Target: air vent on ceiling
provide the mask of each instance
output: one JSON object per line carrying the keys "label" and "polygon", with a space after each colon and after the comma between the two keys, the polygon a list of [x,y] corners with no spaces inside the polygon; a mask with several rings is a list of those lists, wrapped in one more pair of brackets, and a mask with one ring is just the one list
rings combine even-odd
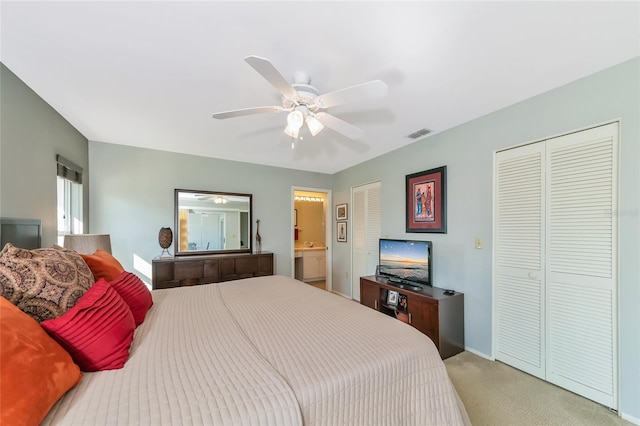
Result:
{"label": "air vent on ceiling", "polygon": [[430,133],[431,133],[431,130],[429,129],[424,128],[422,129],[417,131],[413,133],[408,135],[407,137],[413,139],[417,139],[421,137]]}

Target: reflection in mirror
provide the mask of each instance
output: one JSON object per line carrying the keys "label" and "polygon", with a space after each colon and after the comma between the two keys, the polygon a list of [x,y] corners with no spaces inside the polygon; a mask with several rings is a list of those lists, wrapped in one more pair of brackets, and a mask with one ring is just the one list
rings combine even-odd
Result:
{"label": "reflection in mirror", "polygon": [[251,252],[251,240],[252,230],[251,226],[252,194],[246,194],[175,189],[175,255],[207,254],[227,252],[232,253]]}

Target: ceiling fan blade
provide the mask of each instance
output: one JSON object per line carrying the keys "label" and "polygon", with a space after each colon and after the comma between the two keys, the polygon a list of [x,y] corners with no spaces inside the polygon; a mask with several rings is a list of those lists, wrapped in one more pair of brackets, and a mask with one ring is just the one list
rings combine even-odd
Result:
{"label": "ceiling fan blade", "polygon": [[269,60],[256,56],[247,56],[244,60],[276,88],[276,90],[288,99],[297,100],[299,96],[295,89],[291,85],[273,65]]}
{"label": "ceiling fan blade", "polygon": [[277,106],[265,106],[261,107],[257,107],[241,109],[228,111],[217,113],[212,114],[212,117],[216,119],[223,119],[241,116],[263,113],[277,113],[285,111],[285,109],[281,107]]}
{"label": "ceiling fan blade", "polygon": [[358,139],[364,134],[363,130],[348,123],[334,116],[324,112],[320,112],[315,114],[315,118],[319,120],[325,126],[352,139]]}
{"label": "ceiling fan blade", "polygon": [[376,80],[354,86],[349,87],[324,94],[315,98],[315,104],[321,108],[328,108],[336,105],[372,99],[385,96],[388,90],[388,86],[380,80]]}

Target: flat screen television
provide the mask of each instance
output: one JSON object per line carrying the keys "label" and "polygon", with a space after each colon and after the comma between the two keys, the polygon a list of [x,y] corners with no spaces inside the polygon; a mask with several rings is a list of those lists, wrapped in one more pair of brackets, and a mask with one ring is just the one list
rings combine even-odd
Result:
{"label": "flat screen television", "polygon": [[37,219],[0,218],[0,251],[8,242],[16,247],[26,249],[35,249],[41,247],[42,234],[41,221]]}
{"label": "flat screen television", "polygon": [[379,261],[378,274],[388,277],[395,281],[415,283],[432,286],[432,241],[385,239],[379,239]]}

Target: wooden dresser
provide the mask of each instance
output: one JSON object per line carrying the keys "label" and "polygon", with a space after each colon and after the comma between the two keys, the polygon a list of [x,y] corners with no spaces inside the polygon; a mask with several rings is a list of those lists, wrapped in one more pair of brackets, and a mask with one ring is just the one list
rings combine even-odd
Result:
{"label": "wooden dresser", "polygon": [[247,253],[187,256],[180,256],[156,259],[152,260],[152,289],[161,289],[184,286],[189,286],[248,278],[257,276],[272,275],[274,270],[273,253],[262,252],[258,254]]}
{"label": "wooden dresser", "polygon": [[[434,287],[422,286],[422,291],[413,291],[408,288],[401,288],[389,283],[388,278],[377,276],[360,277],[360,303],[388,315],[398,317],[431,338],[438,349],[442,360],[464,351],[464,294],[457,292],[452,295],[445,295],[443,289]],[[406,310],[388,304],[388,294],[390,290],[395,291],[400,295],[406,296],[407,300]]]}

